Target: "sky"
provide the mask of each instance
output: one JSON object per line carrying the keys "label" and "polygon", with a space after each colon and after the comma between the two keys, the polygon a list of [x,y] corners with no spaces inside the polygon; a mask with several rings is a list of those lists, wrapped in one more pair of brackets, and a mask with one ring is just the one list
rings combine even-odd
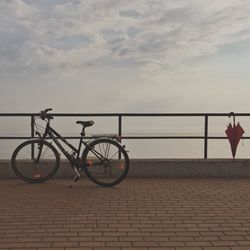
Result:
{"label": "sky", "polygon": [[157,112],[181,113],[196,112],[249,112],[250,88],[250,0],[94,0],[0,0],[0,112],[37,112],[46,107],[52,107],[54,112],[77,112],[81,113],[106,112]]}
{"label": "sky", "polygon": [[0,0],[0,112],[36,112],[45,107],[53,107],[55,112],[231,112],[248,112],[250,70],[248,68],[250,61],[250,0],[244,0],[135,0],[23,0]]}

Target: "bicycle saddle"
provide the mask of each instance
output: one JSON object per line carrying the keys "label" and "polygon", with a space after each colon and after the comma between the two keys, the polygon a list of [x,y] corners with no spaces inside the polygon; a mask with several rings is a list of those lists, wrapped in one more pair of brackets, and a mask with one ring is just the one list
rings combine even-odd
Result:
{"label": "bicycle saddle", "polygon": [[89,127],[93,125],[94,123],[94,121],[76,121],[76,124],[80,124],[84,126],[82,127]]}

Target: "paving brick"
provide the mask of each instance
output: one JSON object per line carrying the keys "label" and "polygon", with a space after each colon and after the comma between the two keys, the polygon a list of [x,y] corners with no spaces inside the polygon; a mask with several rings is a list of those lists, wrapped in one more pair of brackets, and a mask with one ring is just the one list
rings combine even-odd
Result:
{"label": "paving brick", "polygon": [[118,247],[93,247],[93,250],[119,250],[122,248]]}
{"label": "paving brick", "polygon": [[79,245],[81,247],[105,247],[105,242],[80,242]]}
{"label": "paving brick", "polygon": [[132,246],[139,247],[149,247],[158,246],[158,242],[150,241],[146,242],[135,242],[131,243],[134,245]]}
{"label": "paving brick", "polygon": [[[124,250],[145,250],[145,247],[122,247],[119,249]],[[157,248],[152,248],[153,249],[158,250]],[[149,249],[147,250],[151,249],[151,248],[147,248]],[[161,250],[163,250],[162,247]]]}
{"label": "paving brick", "polygon": [[143,237],[133,236],[129,236],[125,237],[119,237],[119,241],[132,241],[130,242],[139,241],[143,241],[144,240]]}
{"label": "paving brick", "polygon": [[18,238],[17,237],[16,242],[38,242],[42,240],[42,238],[32,237],[24,237],[20,238]]}
{"label": "paving brick", "polygon": [[6,249],[19,248],[23,248],[24,247],[24,243],[0,243],[0,249]]}
{"label": "paving brick", "polygon": [[77,247],[78,246],[78,242],[73,242],[65,241],[63,242],[55,242],[52,244],[52,248],[55,247]]}
{"label": "paving brick", "polygon": [[218,247],[203,247],[203,250],[230,250],[233,248],[229,247],[223,247],[225,246],[220,247],[216,246]]}
{"label": "paving brick", "polygon": [[104,236],[102,237],[93,237],[93,241],[117,241],[118,239],[118,237],[112,236]]}
{"label": "paving brick", "polygon": [[200,232],[198,233],[202,236],[218,236],[216,237],[220,236],[223,236],[227,233],[229,232]]}
{"label": "paving brick", "polygon": [[36,249],[69,250],[73,249],[94,250],[143,250],[189,250],[221,250],[250,249],[250,202],[250,181],[246,179],[131,179],[124,180],[117,188],[99,188],[84,179],[78,182],[73,189],[67,188],[69,180],[53,180],[39,185],[28,185],[16,179],[10,180],[0,180],[0,249]]}
{"label": "paving brick", "polygon": [[183,236],[177,237],[178,236],[174,237],[169,237],[169,240],[172,241],[194,241],[194,238],[192,237]]}
{"label": "paving brick", "polygon": [[214,241],[210,242],[213,246],[237,246],[238,244],[234,241]]}
{"label": "paving brick", "polygon": [[65,237],[45,237],[41,239],[41,242],[64,242],[65,241]]}
{"label": "paving brick", "polygon": [[219,237],[211,236],[201,236],[197,237],[195,237],[193,238],[197,241],[213,241],[220,240]]}
{"label": "paving brick", "polygon": [[[10,238],[0,237],[0,243],[14,243],[20,238]],[[22,242],[21,240],[20,242]]]}
{"label": "paving brick", "polygon": [[250,249],[250,241],[237,241],[238,244],[242,246],[249,246]]}
{"label": "paving brick", "polygon": [[[173,250],[177,249],[173,247],[163,247],[165,248],[161,247],[148,247],[147,250]],[[141,248],[143,249],[139,249],[141,250],[145,250],[145,248]],[[132,248],[132,250],[136,249],[137,248]]]}
{"label": "paving brick", "polygon": [[154,233],[150,232],[128,232],[126,233],[128,237],[132,236],[133,237],[147,237],[152,235],[153,237],[154,235]]}
{"label": "paving brick", "polygon": [[245,240],[244,236],[238,236],[240,235],[236,236],[233,235],[229,236],[219,236],[220,240],[224,241],[227,240],[234,241],[238,241]]}
{"label": "paving brick", "polygon": [[102,232],[80,232],[79,235],[80,236],[86,237],[91,236],[102,236]]}
{"label": "paving brick", "polygon": [[234,247],[231,247],[230,250],[249,250],[249,247],[247,246],[248,247],[244,246],[238,246]]}
{"label": "paving brick", "polygon": [[108,247],[127,247],[132,246],[132,243],[130,242],[124,242],[116,241],[118,242],[110,241],[109,242],[105,242],[105,246]]}
{"label": "paving brick", "polygon": [[202,250],[205,248],[201,247],[197,247],[191,246],[193,247],[184,246],[186,247],[176,247],[175,250]]}
{"label": "paving brick", "polygon": [[66,240],[69,241],[79,242],[82,241],[93,241],[93,237],[88,236],[88,237],[79,236],[77,237],[67,237]]}
{"label": "paving brick", "polygon": [[49,248],[52,244],[51,242],[34,242],[32,243],[25,243],[25,248],[36,247],[36,248],[41,247]]}
{"label": "paving brick", "polygon": [[[70,248],[72,247],[67,247],[60,250],[93,250],[96,248],[88,247],[78,247]],[[54,248],[51,249],[54,250]],[[43,250],[45,250],[44,248]]]}
{"label": "paving brick", "polygon": [[244,238],[249,237],[250,240],[250,238],[249,233],[245,231],[235,231],[231,232],[225,232],[223,233],[227,236],[243,236],[246,237]]}
{"label": "paving brick", "polygon": [[195,237],[196,235],[196,237],[200,236],[200,232],[177,232],[176,231],[175,236],[183,237],[182,236],[186,237],[184,236],[191,237]]}
{"label": "paving brick", "polygon": [[185,245],[188,246],[193,247],[198,246],[202,247],[207,246],[211,246],[210,242],[206,241],[195,241],[193,242],[185,242]]}
{"label": "paving brick", "polygon": [[170,242],[159,242],[159,246],[164,247],[176,247],[185,246],[184,242],[179,241],[173,242],[174,241]]}
{"label": "paving brick", "polygon": [[[55,250],[65,250],[65,248],[63,247],[52,247],[52,245],[49,249]],[[47,249],[49,248],[42,248],[38,247],[40,248],[35,248],[35,250],[49,250]],[[26,249],[28,250],[32,249],[30,248]],[[74,250],[75,250],[75,249],[74,248]]]}
{"label": "paving brick", "polygon": [[57,237],[57,236],[60,237],[76,237],[77,235],[77,233],[75,232],[63,232],[59,233],[54,233],[54,236]]}

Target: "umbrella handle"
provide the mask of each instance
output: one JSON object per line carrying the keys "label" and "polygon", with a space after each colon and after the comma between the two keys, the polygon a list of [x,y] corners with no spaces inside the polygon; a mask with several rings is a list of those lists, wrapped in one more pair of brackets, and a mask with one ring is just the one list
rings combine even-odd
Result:
{"label": "umbrella handle", "polygon": [[233,117],[233,122],[235,125],[235,116],[234,112],[230,112],[229,115],[229,119],[232,115]]}

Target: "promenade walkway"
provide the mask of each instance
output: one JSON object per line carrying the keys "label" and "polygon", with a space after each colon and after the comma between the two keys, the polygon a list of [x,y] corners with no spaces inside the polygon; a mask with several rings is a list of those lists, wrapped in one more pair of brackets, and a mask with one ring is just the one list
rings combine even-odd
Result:
{"label": "promenade walkway", "polygon": [[95,250],[155,250],[162,249],[223,250],[250,249],[250,179],[140,179],[128,178],[115,188],[101,188],[82,178],[72,189],[68,188],[70,180],[52,179],[46,183],[33,185],[25,183],[18,179],[6,180],[0,180],[0,249],[48,249],[57,250],[61,249],[68,250],[72,249]]}

